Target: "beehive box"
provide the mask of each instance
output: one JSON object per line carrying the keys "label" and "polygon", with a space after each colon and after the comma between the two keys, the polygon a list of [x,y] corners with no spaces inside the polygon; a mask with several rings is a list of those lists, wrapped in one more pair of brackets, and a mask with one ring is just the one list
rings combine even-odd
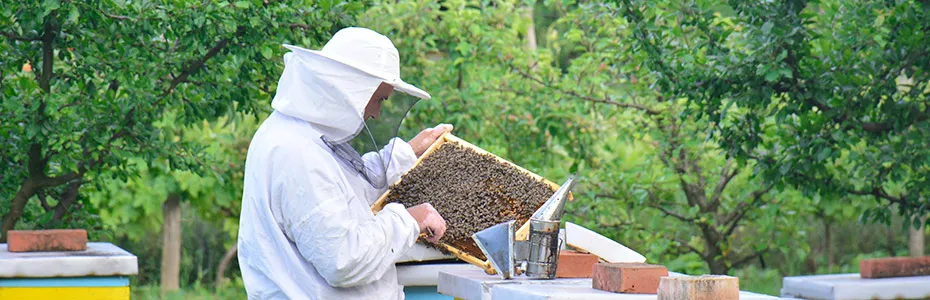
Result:
{"label": "beehive box", "polygon": [[496,272],[472,239],[470,234],[502,222],[514,220],[521,225],[516,234],[517,240],[525,240],[529,232],[528,219],[560,186],[548,180],[452,135],[447,133],[440,137],[416,162],[414,167],[377,200],[372,207],[373,212],[380,211],[386,203],[398,202],[411,206],[426,202],[431,203],[447,221],[447,232],[437,245],[431,245],[443,251],[450,253],[462,260],[480,267],[490,274]]}

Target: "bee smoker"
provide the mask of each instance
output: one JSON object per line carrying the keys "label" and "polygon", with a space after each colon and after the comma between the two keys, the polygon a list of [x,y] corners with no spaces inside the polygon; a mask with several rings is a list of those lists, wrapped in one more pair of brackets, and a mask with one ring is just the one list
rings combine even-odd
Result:
{"label": "bee smoker", "polygon": [[574,176],[570,176],[566,181],[531,217],[529,221],[530,232],[526,241],[515,240],[515,220],[495,225],[476,233],[472,237],[485,255],[504,280],[525,273],[528,278],[535,279],[551,279],[555,278],[559,254],[560,242],[558,237],[560,220],[564,212],[564,206],[575,183]]}

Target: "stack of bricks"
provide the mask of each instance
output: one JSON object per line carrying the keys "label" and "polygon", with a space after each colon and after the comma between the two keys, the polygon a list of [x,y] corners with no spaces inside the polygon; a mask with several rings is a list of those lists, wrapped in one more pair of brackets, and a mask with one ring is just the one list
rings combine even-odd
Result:
{"label": "stack of bricks", "polygon": [[592,288],[612,292],[638,294],[656,294],[659,284],[661,278],[669,275],[666,267],[662,266],[642,263],[599,263],[594,266],[593,273]]}
{"label": "stack of bricks", "polygon": [[684,276],[670,277],[666,267],[642,263],[598,263],[593,268],[592,288],[617,293],[642,294],[657,294],[659,300],[739,300],[738,278],[727,276],[702,276],[690,277]]}
{"label": "stack of bricks", "polygon": [[556,277],[559,278],[590,278],[592,277],[594,265],[598,263],[599,259],[596,255],[570,250],[562,250],[559,255]]}
{"label": "stack of bricks", "polygon": [[872,259],[864,260],[860,261],[860,274],[861,278],[871,279],[916,276],[925,276],[930,275],[930,256],[924,256],[920,257],[896,257]]}
{"label": "stack of bricks", "polygon": [[36,252],[59,251],[82,251],[87,249],[87,232],[82,229],[56,229],[54,230],[14,230],[8,231],[7,241],[8,245],[8,251],[13,252]]}

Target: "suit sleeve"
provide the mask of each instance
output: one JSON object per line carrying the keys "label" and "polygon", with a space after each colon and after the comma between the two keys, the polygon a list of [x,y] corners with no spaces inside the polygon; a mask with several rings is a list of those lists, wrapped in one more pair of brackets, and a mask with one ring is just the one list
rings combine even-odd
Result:
{"label": "suit sleeve", "polygon": [[302,256],[312,263],[329,285],[336,287],[348,287],[370,283],[382,277],[398,256],[411,248],[419,234],[418,226],[415,220],[401,204],[387,204],[383,210],[372,217],[359,219],[351,209],[351,201],[366,201],[349,196],[343,189],[352,189],[342,182],[339,167],[327,159],[314,159],[313,155],[304,152],[285,154],[289,157],[283,172],[279,174],[283,231],[293,240]]}

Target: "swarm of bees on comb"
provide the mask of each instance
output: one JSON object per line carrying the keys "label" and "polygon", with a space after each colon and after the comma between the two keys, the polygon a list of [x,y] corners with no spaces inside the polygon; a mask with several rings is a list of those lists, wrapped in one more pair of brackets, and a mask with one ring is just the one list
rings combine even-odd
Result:
{"label": "swarm of bees on comb", "polygon": [[391,187],[386,202],[396,202],[408,207],[429,202],[447,222],[447,230],[440,242],[450,245],[482,260],[486,258],[471,237],[475,232],[503,222],[514,220],[521,225],[553,194],[553,188],[511,165],[505,164],[489,154],[483,154],[453,142],[443,144],[402,177],[401,181]]}

